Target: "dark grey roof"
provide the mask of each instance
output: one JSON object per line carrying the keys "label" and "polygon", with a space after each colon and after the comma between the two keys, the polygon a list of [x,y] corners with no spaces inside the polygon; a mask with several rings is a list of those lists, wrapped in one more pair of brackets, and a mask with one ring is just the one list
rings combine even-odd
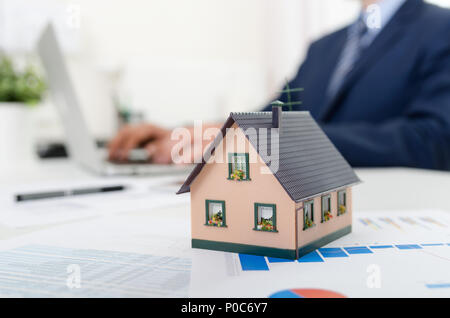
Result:
{"label": "dark grey roof", "polygon": [[[308,112],[296,112],[292,111],[282,113],[279,143],[279,160],[278,165],[269,163],[270,153],[268,158],[261,157],[270,167],[278,166],[277,170],[272,169],[276,178],[294,201],[298,201],[345,186],[361,182],[353,170]],[[270,130],[272,123],[272,112],[248,112],[246,113],[232,113],[222,129],[222,133],[235,122],[246,134],[248,139],[261,155],[264,151],[260,151],[264,145],[255,144],[257,139],[252,137],[262,128],[268,128],[267,141],[267,146],[270,150]],[[201,170],[204,162],[196,166],[178,192],[183,193],[189,191],[189,186]],[[215,147],[220,140],[216,139],[211,147]],[[247,128],[255,128],[250,133]]]}

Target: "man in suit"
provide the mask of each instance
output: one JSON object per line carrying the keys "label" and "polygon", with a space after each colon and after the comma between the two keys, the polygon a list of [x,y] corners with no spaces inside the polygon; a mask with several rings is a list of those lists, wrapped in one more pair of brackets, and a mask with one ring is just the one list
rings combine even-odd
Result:
{"label": "man in suit", "polygon": [[[306,57],[296,76],[288,85],[292,88],[304,88],[291,93],[290,100],[301,101],[301,105],[294,105],[292,110],[308,110],[351,165],[356,166],[404,166],[450,170],[450,11],[418,0],[362,0],[362,15],[353,24],[324,37],[311,44]],[[110,159],[123,160],[128,151],[147,140],[153,139],[147,146],[157,162],[170,162],[170,149],[173,144],[170,140],[170,131],[149,124],[137,127],[127,127],[110,143]],[[288,97],[285,92],[279,99],[288,103]]]}

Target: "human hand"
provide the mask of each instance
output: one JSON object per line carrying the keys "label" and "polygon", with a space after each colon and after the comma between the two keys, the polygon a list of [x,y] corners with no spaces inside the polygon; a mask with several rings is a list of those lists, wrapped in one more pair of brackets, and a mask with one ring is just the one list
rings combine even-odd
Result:
{"label": "human hand", "polygon": [[171,130],[167,129],[151,124],[141,124],[139,125],[129,125],[122,128],[116,136],[116,137],[112,139],[108,146],[109,154],[109,159],[113,161],[126,162],[128,158],[130,151],[136,148],[140,148],[144,147],[148,153],[149,157],[151,158],[151,162],[159,164],[168,164],[172,163],[171,150],[176,141],[171,140]]}
{"label": "human hand", "polygon": [[173,164],[172,151],[176,145],[183,150],[184,146],[190,147],[187,160],[183,163],[189,163],[198,162],[195,160],[200,160],[204,150],[211,141],[215,134],[209,136],[209,139],[203,139],[203,133],[205,129],[215,129],[215,133],[220,132],[220,125],[216,124],[210,124],[202,125],[200,136],[200,143],[196,144],[193,137],[195,134],[193,127],[184,127],[190,137],[185,140],[172,139],[172,130],[167,129],[151,124],[142,124],[133,126],[129,125],[122,128],[113,140],[109,144],[109,159],[113,161],[126,162],[128,158],[130,151],[138,147],[145,148],[150,158],[152,163],[161,164]]}

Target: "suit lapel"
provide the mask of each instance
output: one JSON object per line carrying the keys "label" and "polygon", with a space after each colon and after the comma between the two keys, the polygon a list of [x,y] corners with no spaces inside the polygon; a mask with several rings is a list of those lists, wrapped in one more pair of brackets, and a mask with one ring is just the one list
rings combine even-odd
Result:
{"label": "suit lapel", "polygon": [[348,91],[361,76],[366,73],[369,68],[383,55],[390,49],[403,32],[407,22],[417,10],[419,4],[422,4],[422,0],[407,0],[387,24],[380,32],[369,46],[362,53],[360,58],[356,63],[352,70],[348,73],[341,87],[334,97],[325,104],[318,118],[323,121],[327,121],[330,117],[333,111],[338,107],[339,103]]}

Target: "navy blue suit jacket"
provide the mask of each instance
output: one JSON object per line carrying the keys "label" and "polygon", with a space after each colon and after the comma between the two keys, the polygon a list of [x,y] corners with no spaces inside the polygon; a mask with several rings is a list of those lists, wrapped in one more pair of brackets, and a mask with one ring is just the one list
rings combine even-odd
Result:
{"label": "navy blue suit jacket", "polygon": [[[346,40],[347,27],[322,38],[311,44],[306,57],[296,76],[289,84],[291,88],[301,87],[305,91],[291,94],[293,101],[303,101],[295,110],[308,110],[347,160],[354,166],[404,166],[450,170],[450,10],[425,3],[421,0],[407,0],[399,9],[362,55],[348,75],[336,97],[332,100],[327,100],[326,94],[329,81]],[[284,93],[279,99],[286,102],[287,97]]]}

